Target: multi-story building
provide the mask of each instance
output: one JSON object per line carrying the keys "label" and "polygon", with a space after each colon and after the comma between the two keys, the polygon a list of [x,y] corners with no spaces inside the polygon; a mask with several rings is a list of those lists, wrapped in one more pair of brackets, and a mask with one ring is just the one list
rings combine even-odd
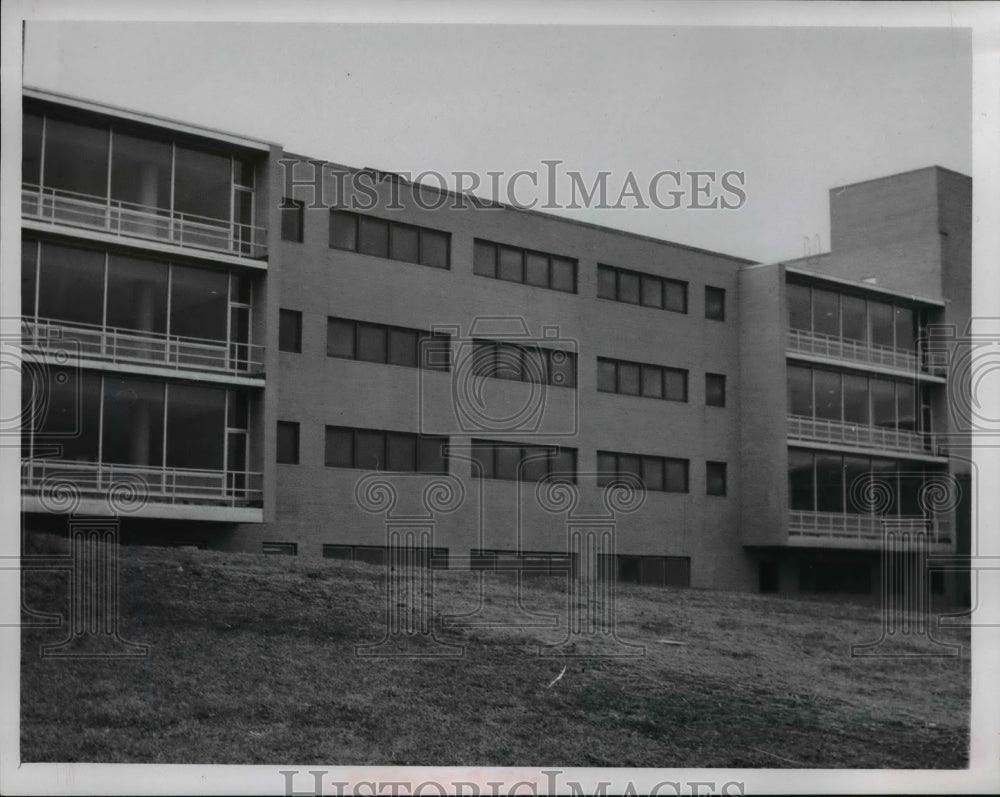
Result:
{"label": "multi-story building", "polygon": [[[926,358],[920,342],[929,324],[965,324],[969,314],[970,180],[936,167],[861,184],[833,193],[833,253],[810,260],[768,265],[550,215],[483,203],[376,172],[318,163],[269,144],[35,91],[24,92],[22,296],[26,360],[23,489],[26,526],[56,526],[67,512],[119,515],[125,537],[157,542],[385,562],[389,508],[372,507],[362,494],[367,473],[391,483],[397,504],[428,508],[427,485],[443,481],[462,499],[433,515],[420,541],[436,566],[565,568],[574,564],[573,529],[604,516],[606,562],[622,580],[685,586],[794,591],[873,590],[885,526],[921,534],[934,551],[954,551],[963,528],[953,507],[923,500],[931,484],[969,472],[948,437],[948,374]],[[609,486],[622,479],[642,484],[640,506],[608,503]],[[554,499],[559,487],[573,494],[569,505]]]}

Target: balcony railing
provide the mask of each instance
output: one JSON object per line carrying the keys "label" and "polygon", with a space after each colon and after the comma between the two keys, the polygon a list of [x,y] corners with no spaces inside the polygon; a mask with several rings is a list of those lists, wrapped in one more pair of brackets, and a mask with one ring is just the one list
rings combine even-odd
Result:
{"label": "balcony railing", "polygon": [[76,499],[95,498],[105,500],[111,509],[127,514],[136,511],[146,504],[197,505],[235,507],[258,507],[262,501],[262,475],[254,472],[166,468],[48,459],[22,460],[22,490],[24,494],[36,496],[53,511],[72,511],[67,507]]}
{"label": "balcony railing", "polygon": [[792,329],[788,329],[788,350],[801,353],[865,363],[915,373],[918,369],[918,359],[915,352],[850,340],[818,333]]}
{"label": "balcony railing", "polygon": [[27,184],[22,184],[22,217],[50,223],[89,228],[120,236],[167,242],[185,248],[218,251],[239,257],[261,259],[267,256],[266,228],[141,205],[113,199]]}
{"label": "balcony railing", "polygon": [[260,376],[263,371],[263,347],[255,344],[234,343],[91,325],[47,319],[27,320],[23,322],[23,343],[25,347],[48,353],[65,352],[70,355],[103,360],[111,363],[151,365],[179,370],[194,370],[248,376]]}
{"label": "balcony railing", "polygon": [[788,424],[788,438],[794,439],[889,450],[920,454],[943,455],[935,438],[931,435],[835,421],[798,416],[789,416],[787,420]]}
{"label": "balcony railing", "polygon": [[892,516],[883,516],[871,514],[856,514],[801,511],[789,511],[789,537],[801,539],[851,541],[873,544],[882,542],[886,530],[896,533],[927,533],[929,544],[951,544],[953,535],[950,518],[945,516],[922,517]]}

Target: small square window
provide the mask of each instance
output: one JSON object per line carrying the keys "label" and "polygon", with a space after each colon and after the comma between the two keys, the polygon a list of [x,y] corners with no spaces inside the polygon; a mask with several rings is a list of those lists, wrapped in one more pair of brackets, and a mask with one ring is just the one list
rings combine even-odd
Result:
{"label": "small square window", "polygon": [[550,478],[559,481],[567,481],[575,483],[577,467],[576,464],[576,450],[572,448],[559,448],[551,459],[550,470]]}
{"label": "small square window", "polygon": [[516,480],[518,477],[519,466],[521,461],[521,447],[514,445],[507,445],[499,444],[496,449],[496,469],[495,478],[499,479]]}
{"label": "small square window", "polygon": [[495,478],[495,459],[494,457],[495,449],[493,445],[489,443],[478,443],[474,442],[472,446],[471,454],[473,461],[472,476],[475,478]]}
{"label": "small square window", "polygon": [[333,248],[351,251],[357,251],[357,222],[358,218],[355,214],[343,211],[331,210],[330,221],[329,246]]}
{"label": "small square window", "polygon": [[414,330],[391,328],[389,332],[389,345],[388,360],[389,364],[413,367],[418,367],[418,333]]}
{"label": "small square window", "polygon": [[355,355],[355,322],[341,319],[328,318],[327,329],[327,356],[352,359]]}
{"label": "small square window", "polygon": [[710,461],[706,463],[706,491],[708,495],[719,496],[725,496],[727,493],[727,464],[724,462],[714,462]]}
{"label": "small square window", "polygon": [[665,467],[663,459],[659,457],[642,457],[642,480],[647,489],[661,491],[665,489]]}
{"label": "small square window", "polygon": [[574,353],[554,350],[549,352],[549,384],[559,387],[576,388],[576,357]]}
{"label": "small square window", "polygon": [[523,252],[522,250],[501,246],[500,252],[497,275],[501,280],[517,282],[524,282],[523,269]]}
{"label": "small square window", "polygon": [[358,251],[362,253],[387,258],[389,250],[389,225],[387,221],[371,217],[359,216]]}
{"label": "small square window", "polygon": [[417,440],[417,470],[421,472],[436,473],[446,473],[448,469],[445,453],[445,448],[448,438],[439,436],[419,436]]}
{"label": "small square window", "polygon": [[677,492],[688,493],[688,461],[683,459],[666,459],[666,482],[665,489],[670,492]]}
{"label": "small square window", "polygon": [[418,263],[419,249],[419,230],[415,227],[405,225],[393,224],[390,233],[390,258],[414,263]]}
{"label": "small square window", "polygon": [[597,451],[597,467],[598,475],[597,480],[598,486],[604,486],[610,484],[615,478],[617,474],[617,456],[612,453]]}
{"label": "small square window", "polygon": [[299,426],[297,422],[277,421],[277,463],[282,464],[299,464]]}
{"label": "small square window", "polygon": [[612,300],[616,299],[616,273],[614,269],[603,266],[598,266],[598,297]]}
{"label": "small square window", "polygon": [[642,395],[646,397],[657,398],[663,398],[663,369],[656,366],[646,365],[641,366]]}
{"label": "small square window", "polygon": [[551,288],[564,292],[575,293],[577,289],[576,286],[576,274],[577,264],[575,260],[559,257],[552,257],[551,262]]}
{"label": "small square window", "polygon": [[722,407],[726,406],[726,376],[719,374],[706,373],[705,401],[707,406],[715,406]]}
{"label": "small square window", "polygon": [[641,279],[641,301],[644,306],[656,308],[663,308],[663,282],[659,278],[649,275],[643,275]]}
{"label": "small square window", "polygon": [[640,366],[636,364],[622,362],[618,364],[618,392],[627,395],[640,395]]}
{"label": "small square window", "polygon": [[433,230],[422,229],[420,233],[420,263],[427,266],[445,269],[449,269],[449,246],[450,236],[446,233]]}
{"label": "small square window", "polygon": [[423,333],[419,334],[419,343],[420,367],[432,370],[449,371],[451,366],[451,357],[450,336],[442,333]]}
{"label": "small square window", "polygon": [[285,198],[281,206],[281,236],[284,241],[303,242],[304,213],[304,201]]}
{"label": "small square window", "polygon": [[687,371],[678,369],[665,369],[664,377],[665,385],[665,398],[669,400],[687,402]]}
{"label": "small square window", "polygon": [[357,328],[357,359],[370,362],[383,363],[387,362],[387,331],[385,327],[370,324],[358,323]]}
{"label": "small square window", "polygon": [[325,434],[325,465],[331,467],[350,468],[354,466],[353,442],[353,430],[336,427],[327,427]]}
{"label": "small square window", "polygon": [[279,316],[279,350],[294,353],[300,353],[302,349],[302,313],[298,311],[280,309]]}
{"label": "small square window", "polygon": [[640,296],[640,279],[638,274],[623,271],[619,273],[619,287],[618,301],[635,304],[639,304]]}
{"label": "small square window", "polygon": [[725,321],[725,290],[720,288],[709,286],[705,286],[705,317],[710,320]]}
{"label": "small square window", "polygon": [[474,248],[474,259],[473,268],[476,275],[494,278],[497,276],[497,249],[496,245],[488,242],[479,241],[475,241]]}
{"label": "small square window", "polygon": [[367,470],[383,470],[387,468],[385,457],[385,433],[371,430],[356,430],[354,439],[355,451],[355,467]]}
{"label": "small square window", "polygon": [[667,310],[683,313],[687,313],[687,283],[674,280],[665,280],[664,285],[665,296],[664,307]]}
{"label": "small square window", "polygon": [[525,284],[542,287],[549,287],[549,259],[546,255],[533,252],[527,252],[525,262]]}
{"label": "small square window", "polygon": [[417,467],[417,441],[415,435],[399,433],[387,433],[387,456],[386,469],[392,471],[415,471]]}
{"label": "small square window", "polygon": [[616,392],[616,366],[615,362],[610,360],[598,359],[598,365],[597,382],[599,391],[612,393]]}

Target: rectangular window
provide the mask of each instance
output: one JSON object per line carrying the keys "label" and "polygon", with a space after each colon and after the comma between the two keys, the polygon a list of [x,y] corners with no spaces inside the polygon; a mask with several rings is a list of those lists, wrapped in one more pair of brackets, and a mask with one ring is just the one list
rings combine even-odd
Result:
{"label": "rectangular window", "polygon": [[358,252],[364,254],[443,269],[450,269],[450,233],[429,228],[336,209],[330,211],[329,248]]}
{"label": "rectangular window", "polygon": [[472,360],[473,372],[478,376],[535,383],[558,387],[576,388],[576,355],[571,352],[532,345],[524,345],[498,341],[475,339],[473,343]]}
{"label": "rectangular window", "polygon": [[350,319],[327,317],[327,356],[417,368],[422,367],[433,370],[450,370],[450,336],[439,333],[430,333],[422,330],[357,321]]}
{"label": "rectangular window", "polygon": [[687,402],[687,371],[658,365],[617,360],[606,358],[598,358],[598,391],[683,402]]}
{"label": "rectangular window", "polygon": [[688,460],[682,459],[603,451],[597,451],[598,480],[598,486],[606,486],[619,478],[638,477],[647,490],[688,493]]}
{"label": "rectangular window", "polygon": [[299,422],[277,421],[277,463],[282,464],[299,464]]}
{"label": "rectangular window", "polygon": [[687,282],[662,277],[648,273],[598,264],[598,297],[651,308],[683,313],[687,313]]}
{"label": "rectangular window", "polygon": [[266,541],[262,543],[262,550],[264,554],[273,555],[297,555],[297,543],[291,542],[270,542]]}
{"label": "rectangular window", "polygon": [[815,490],[813,456],[811,452],[793,449],[788,452],[789,505],[792,510],[801,511],[815,511]]}
{"label": "rectangular window", "polygon": [[813,372],[816,417],[821,419],[837,421],[842,420],[842,402],[841,373],[832,372],[818,369]]}
{"label": "rectangular window", "polygon": [[279,350],[288,352],[301,353],[302,347],[302,312],[284,309],[280,309],[279,316]]}
{"label": "rectangular window", "polygon": [[281,206],[281,236],[283,241],[303,242],[304,212],[304,201],[285,198]]}
{"label": "rectangular window", "polygon": [[706,464],[706,494],[714,496],[727,496],[727,463],[721,462],[708,461]]}
{"label": "rectangular window", "polygon": [[814,288],[812,292],[813,300],[813,331],[819,334],[840,338],[841,328],[840,294],[832,291]]}
{"label": "rectangular window", "polygon": [[789,321],[790,329],[808,332],[812,331],[811,300],[811,292],[808,286],[789,283],[787,287],[787,298]]}
{"label": "rectangular window", "polygon": [[720,288],[709,286],[705,286],[705,317],[710,320],[725,321],[725,301],[726,291]]}
{"label": "rectangular window", "polygon": [[447,463],[444,449],[449,439],[444,436],[420,435],[415,433],[333,426],[327,426],[325,430],[325,465],[332,467],[400,472],[447,473]]}
{"label": "rectangular window", "polygon": [[576,282],[577,260],[543,252],[477,239],[474,242],[473,270],[475,275],[571,293],[577,292]]}
{"label": "rectangular window", "polygon": [[812,369],[796,366],[789,366],[787,371],[788,377],[788,395],[789,413],[794,416],[813,417],[814,413],[812,378]]}
{"label": "rectangular window", "polygon": [[577,451],[573,448],[551,446],[525,445],[503,441],[472,440],[472,442],[472,454],[474,462],[472,472],[473,478],[483,478],[532,482],[547,480],[556,480],[576,483]]}
{"label": "rectangular window", "polygon": [[706,373],[705,380],[705,398],[707,406],[726,407],[726,376],[721,374]]}

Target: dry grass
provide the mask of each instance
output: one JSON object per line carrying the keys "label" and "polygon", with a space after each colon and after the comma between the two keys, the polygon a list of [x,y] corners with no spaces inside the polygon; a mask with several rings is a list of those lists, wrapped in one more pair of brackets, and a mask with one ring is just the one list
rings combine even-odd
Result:
{"label": "dry grass", "polygon": [[[493,626],[438,629],[440,641],[465,648],[462,657],[359,658],[354,647],[380,641],[386,630],[385,572],[378,568],[330,561],[128,547],[121,554],[122,636],[151,646],[149,658],[133,661],[42,659],[38,646],[62,639],[65,629],[26,629],[22,636],[22,759],[26,761],[573,766],[959,768],[967,764],[969,692],[968,638],[962,631],[936,632],[942,639],[963,644],[963,658],[851,658],[850,644],[879,638],[880,616],[875,607],[731,593],[620,586],[617,592],[617,638],[646,647],[642,656],[609,658],[601,654],[622,650],[609,637],[576,640],[573,657],[538,656],[538,648],[565,639],[567,597],[563,579],[526,579],[519,610],[514,577],[489,576],[477,619]],[[461,571],[434,575],[434,608],[441,615],[469,614],[480,604],[478,576]],[[68,593],[66,574],[36,573],[24,578],[29,608],[65,613]],[[559,618],[560,628],[509,627],[532,612],[550,612]],[[415,636],[396,649],[407,654],[435,652],[434,642]]]}

